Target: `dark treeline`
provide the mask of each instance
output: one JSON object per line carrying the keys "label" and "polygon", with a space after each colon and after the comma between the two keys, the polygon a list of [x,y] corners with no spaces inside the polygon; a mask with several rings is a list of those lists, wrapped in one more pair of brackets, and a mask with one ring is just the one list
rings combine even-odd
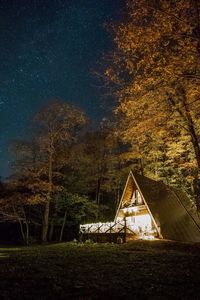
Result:
{"label": "dark treeline", "polygon": [[[181,163],[185,157],[181,155],[175,157],[176,169],[172,163],[170,167],[169,158],[164,155],[156,161],[154,156],[150,156],[152,144],[155,149],[159,145],[155,141],[144,144],[143,155],[127,143],[123,143],[118,134],[116,123],[104,119],[95,130],[88,129],[89,122],[83,112],[79,109],[64,102],[58,101],[53,101],[39,111],[33,119],[32,131],[28,140],[18,140],[11,143],[10,150],[15,158],[12,164],[13,174],[5,181],[1,183],[0,213],[1,219],[0,225],[1,231],[11,231],[13,243],[17,241],[16,234],[25,245],[35,242],[59,241],[72,239],[78,236],[78,230],[80,222],[93,222],[113,220],[116,209],[119,203],[127,175],[130,169],[157,179],[161,179],[168,183],[185,189],[194,201],[194,180],[189,184],[185,175],[188,169],[182,167]],[[0,238],[7,241],[5,233]],[[175,180],[178,173],[182,176]]]}
{"label": "dark treeline", "polygon": [[104,220],[112,220],[117,205],[118,205],[126,174],[131,166],[132,162],[124,160],[122,153],[124,147],[114,133],[114,127],[112,123],[104,119],[96,130],[89,130],[88,121],[85,115],[80,109],[61,101],[53,101],[39,111],[33,119],[32,131],[28,140],[18,140],[11,143],[10,150],[15,158],[12,164],[13,174],[5,182],[1,183],[1,197],[0,208],[1,220],[10,224],[16,223],[20,230],[21,238],[26,245],[33,241],[62,241],[66,228],[70,228],[74,235],[68,232],[68,238],[75,236],[79,222]]}

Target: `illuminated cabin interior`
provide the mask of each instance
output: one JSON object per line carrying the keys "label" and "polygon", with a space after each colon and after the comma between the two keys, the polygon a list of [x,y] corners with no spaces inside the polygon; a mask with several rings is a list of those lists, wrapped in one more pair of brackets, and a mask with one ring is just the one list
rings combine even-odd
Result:
{"label": "illuminated cabin interior", "polygon": [[152,215],[135,182],[130,178],[128,178],[124,192],[121,199],[120,204],[115,217],[115,222],[119,222],[125,220],[127,228],[131,230],[135,238],[144,239],[152,239],[156,237],[162,238],[162,235],[160,233],[159,227],[154,220]]}
{"label": "illuminated cabin interior", "polygon": [[[156,181],[140,174],[134,174],[131,170],[130,172],[116,213],[115,218],[113,222],[101,223],[84,224],[80,226],[80,233],[84,235],[85,234],[87,238],[92,238],[96,235],[109,236],[110,241],[111,234],[121,236],[123,233],[124,241],[131,239],[148,239],[161,238],[171,240],[187,242],[200,242],[200,227],[190,210],[191,202],[187,195],[183,191],[167,185],[160,181]],[[130,237],[126,240],[126,233]]]}

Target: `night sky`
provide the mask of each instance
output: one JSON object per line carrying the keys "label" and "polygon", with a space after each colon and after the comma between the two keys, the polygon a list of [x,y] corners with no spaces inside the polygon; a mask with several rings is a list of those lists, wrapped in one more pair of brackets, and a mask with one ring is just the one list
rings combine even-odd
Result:
{"label": "night sky", "polygon": [[0,75],[0,108],[1,120],[0,149],[1,153],[0,160],[0,175],[4,177],[9,175],[10,156],[8,150],[9,143],[14,139],[26,137],[29,133],[29,128],[32,117],[38,109],[54,97],[74,104],[84,109],[87,115],[94,120],[99,120],[108,110],[103,92],[98,86],[98,79],[93,76],[92,72],[104,53],[113,47],[110,35],[103,29],[103,24],[118,19],[124,0],[28,0],[20,1],[0,0],[0,37],[1,49],[0,56],[1,60]]}

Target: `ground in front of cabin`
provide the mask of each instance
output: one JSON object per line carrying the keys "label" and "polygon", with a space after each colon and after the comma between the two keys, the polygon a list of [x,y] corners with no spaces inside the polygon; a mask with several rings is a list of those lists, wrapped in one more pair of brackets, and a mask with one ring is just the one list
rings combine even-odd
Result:
{"label": "ground in front of cabin", "polygon": [[122,245],[110,244],[80,244],[66,243],[25,248],[21,247],[17,248],[0,247],[0,300],[21,299],[36,299],[40,300],[47,299],[146,299],[200,299],[200,245],[187,244],[165,241],[135,241]]}

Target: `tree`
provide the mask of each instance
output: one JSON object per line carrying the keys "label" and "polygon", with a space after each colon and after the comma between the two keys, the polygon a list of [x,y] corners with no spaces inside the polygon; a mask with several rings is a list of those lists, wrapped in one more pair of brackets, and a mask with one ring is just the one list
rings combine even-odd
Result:
{"label": "tree", "polygon": [[104,72],[105,77],[113,84],[118,99],[118,103],[115,112],[119,119],[119,133],[123,140],[132,144],[138,144],[140,148],[151,133],[158,136],[163,128],[169,139],[173,136],[172,128],[177,132],[189,137],[189,142],[191,145],[191,157],[194,153],[197,168],[200,172],[199,120],[200,110],[200,103],[199,99],[200,91],[199,83],[200,65],[200,37],[199,8],[200,4],[198,1],[182,0],[175,1],[129,0],[127,4],[128,15],[125,21],[118,24],[113,24],[110,26],[116,47],[112,54],[110,63]]}
{"label": "tree", "polygon": [[[62,173],[62,169],[66,164],[67,152],[78,136],[80,130],[86,121],[84,113],[79,109],[66,103],[59,101],[53,101],[47,105],[37,113],[34,119],[34,130],[31,134],[31,139],[28,141],[17,141],[11,145],[11,149],[14,153],[16,158],[13,164],[16,177],[26,183],[27,188],[29,188],[29,198],[34,201],[36,200],[41,203],[43,208],[42,227],[42,232],[41,239],[43,242],[47,241],[47,236],[49,229],[50,208],[52,210],[51,215],[53,214],[55,204],[51,203],[53,193],[57,192],[63,188],[63,182],[64,174]],[[51,218],[51,233],[53,230],[53,218]]]}
{"label": "tree", "polygon": [[85,196],[81,196],[77,194],[73,194],[66,191],[63,192],[56,195],[57,199],[56,204],[57,215],[56,222],[57,224],[62,225],[61,226],[59,238],[60,243],[63,239],[64,228],[65,228],[67,222],[71,221],[75,222],[79,224],[86,216],[88,221],[90,217],[91,218],[94,218],[97,213],[97,211],[98,207],[93,203]]}
{"label": "tree", "polygon": [[24,178],[10,178],[9,182],[4,183],[4,188],[1,193],[0,202],[0,212],[3,217],[4,221],[9,221],[16,222],[19,224],[22,240],[25,245],[29,245],[30,229],[30,225],[38,221],[36,219],[34,216],[33,217],[35,208],[42,202],[33,194],[31,190],[27,184],[27,180]]}
{"label": "tree", "polygon": [[127,170],[124,170],[124,159],[121,154],[123,149],[120,140],[115,136],[114,125],[109,120],[103,119],[99,127],[93,130],[87,131],[79,138],[77,142],[72,145],[67,153],[65,175],[65,187],[67,191],[73,194],[86,195],[90,198],[92,202],[97,204],[99,208],[99,213],[96,217],[103,218],[112,218],[113,212],[119,201],[120,194],[126,175]]}
{"label": "tree", "polygon": [[54,186],[53,181],[53,173],[58,166],[54,165],[56,153],[56,149],[63,143],[71,143],[76,137],[77,131],[85,124],[86,120],[84,113],[79,109],[73,106],[63,102],[58,101],[54,101],[45,107],[37,113],[34,120],[39,130],[38,139],[40,143],[41,148],[46,156],[47,169],[48,187],[48,191],[46,197],[46,201],[43,218],[42,236],[41,238],[43,242],[47,241],[47,237],[49,222],[49,213],[51,198]]}
{"label": "tree", "polygon": [[119,201],[119,197],[122,186],[123,177],[122,170],[124,165],[123,160],[121,156],[122,149],[117,137],[115,136],[114,129],[114,123],[111,122],[105,119],[103,119],[98,128],[94,131],[86,133],[82,140],[83,146],[82,150],[84,159],[87,164],[82,163],[78,165],[85,166],[83,170],[86,170],[85,178],[87,178],[89,187],[88,191],[90,196],[94,199],[99,208],[99,213],[96,218],[102,217],[101,218],[106,216],[100,216],[101,212],[107,210],[107,212],[113,211],[113,206]]}

